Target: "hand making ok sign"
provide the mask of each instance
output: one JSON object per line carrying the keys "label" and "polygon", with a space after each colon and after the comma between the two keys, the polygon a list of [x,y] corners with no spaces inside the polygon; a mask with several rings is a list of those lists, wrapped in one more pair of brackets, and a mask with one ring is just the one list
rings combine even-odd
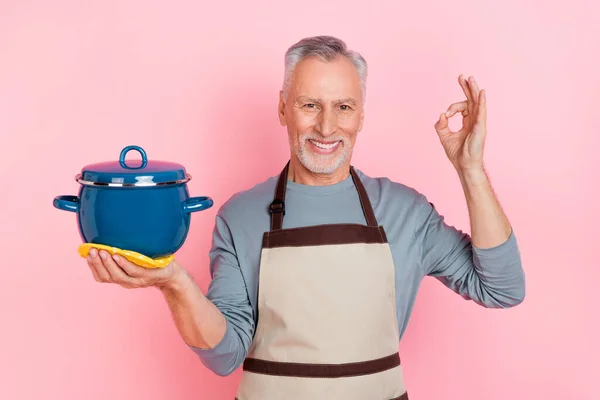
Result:
{"label": "hand making ok sign", "polygon": [[[439,119],[435,124],[435,129],[438,134],[443,147],[449,159],[455,168],[460,171],[483,167],[483,150],[486,134],[486,102],[485,91],[480,89],[472,76],[467,80],[460,74],[458,81],[466,96],[467,100],[452,104],[445,113],[441,114]],[[449,130],[448,119],[459,112],[462,114],[462,127],[456,132]]]}

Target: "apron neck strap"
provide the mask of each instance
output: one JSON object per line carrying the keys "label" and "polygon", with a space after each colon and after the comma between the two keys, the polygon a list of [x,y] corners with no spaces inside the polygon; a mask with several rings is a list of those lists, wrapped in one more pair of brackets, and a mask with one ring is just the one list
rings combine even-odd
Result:
{"label": "apron neck strap", "polygon": [[378,225],[370,200],[362,182],[360,179],[353,166],[350,167],[350,172],[357,190],[363,212],[368,226],[377,227]]}
{"label": "apron neck strap", "polygon": [[[277,184],[275,197],[269,208],[269,212],[271,216],[271,231],[282,229],[283,222],[283,218],[285,214],[285,195],[288,177],[289,167],[289,160],[280,175]],[[350,173],[357,190],[362,209],[368,226],[378,226],[377,221],[372,206],[365,188],[357,174],[353,166],[350,166]]]}
{"label": "apron neck strap", "polygon": [[269,207],[269,211],[271,216],[271,231],[278,230],[282,229],[283,219],[284,214],[285,216],[285,193],[287,184],[287,180],[290,161],[286,165],[280,175],[277,184],[275,198]]}

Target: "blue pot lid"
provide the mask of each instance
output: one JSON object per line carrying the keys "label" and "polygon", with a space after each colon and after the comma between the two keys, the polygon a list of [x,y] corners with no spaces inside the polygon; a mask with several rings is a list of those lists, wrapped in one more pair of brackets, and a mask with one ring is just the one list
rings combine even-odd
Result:
{"label": "blue pot lid", "polygon": [[[148,160],[145,150],[138,146],[133,145],[126,147],[122,150],[118,161],[111,161],[91,164],[84,167],[76,178],[79,183],[84,185],[126,187],[159,186],[184,183],[190,180],[191,176],[187,174],[184,166],[180,164],[171,162],[154,160]],[[136,151],[141,155],[141,159],[133,160],[126,160],[127,153],[133,150]]]}

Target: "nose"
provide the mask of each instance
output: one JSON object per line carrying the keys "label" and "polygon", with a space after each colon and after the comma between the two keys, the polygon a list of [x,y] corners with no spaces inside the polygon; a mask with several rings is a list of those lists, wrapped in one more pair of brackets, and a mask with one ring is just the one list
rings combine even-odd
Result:
{"label": "nose", "polygon": [[328,108],[324,108],[319,114],[316,126],[317,131],[324,137],[330,136],[330,135],[334,134],[337,128],[337,117],[336,113],[332,110]]}

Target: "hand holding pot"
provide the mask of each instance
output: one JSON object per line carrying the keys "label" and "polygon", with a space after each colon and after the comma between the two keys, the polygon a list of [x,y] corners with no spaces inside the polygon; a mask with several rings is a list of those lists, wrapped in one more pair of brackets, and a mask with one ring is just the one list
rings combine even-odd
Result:
{"label": "hand holding pot", "polygon": [[153,286],[159,288],[165,287],[176,279],[178,273],[183,272],[183,269],[175,260],[163,268],[155,268],[151,269],[142,267],[132,263],[121,256],[117,255],[112,255],[108,252],[104,250],[91,249],[87,259],[88,264],[96,281],[102,283],[114,283],[128,289],[149,287]]}

